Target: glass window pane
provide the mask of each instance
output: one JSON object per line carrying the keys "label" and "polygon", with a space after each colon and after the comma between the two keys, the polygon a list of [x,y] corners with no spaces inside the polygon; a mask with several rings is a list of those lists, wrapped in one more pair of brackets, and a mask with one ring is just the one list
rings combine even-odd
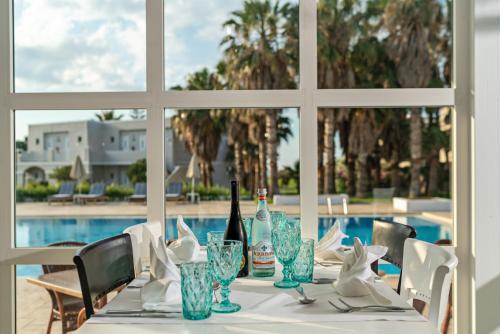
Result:
{"label": "glass window pane", "polygon": [[[285,211],[290,216],[299,217],[299,117],[298,108],[280,109],[167,110],[165,114],[166,120],[165,151],[167,175],[166,182],[166,192],[167,196],[166,215],[167,222],[166,235],[167,239],[177,238],[176,221],[177,215],[183,215],[187,222],[202,244],[206,243],[206,232],[217,230],[224,230],[230,211],[230,179],[237,178],[240,182],[240,209],[243,217],[255,216],[257,205],[257,187],[267,187],[269,209]],[[195,163],[199,171],[192,177],[187,173],[189,165],[196,153]]]}
{"label": "glass window pane", "polygon": [[[55,242],[68,241],[91,242],[121,233],[128,226],[144,222],[146,215],[146,198],[131,198],[137,185],[146,182],[146,114],[144,110],[66,110],[62,111],[40,110],[17,110],[15,114],[16,160],[16,247],[30,247],[47,246]],[[138,205],[130,205],[133,199]]]}
{"label": "glass window pane", "polygon": [[385,1],[377,0],[334,1],[330,0],[317,0],[318,22],[318,88],[323,89],[364,88],[424,88],[449,87],[451,82],[452,62],[452,22],[453,4],[451,0],[406,1],[394,0]]}
{"label": "glass window pane", "polygon": [[269,0],[265,1],[255,0],[244,1],[240,0],[187,1],[179,0],[165,0],[165,55],[166,85],[167,89],[209,90],[216,89],[285,89],[296,88],[298,83],[298,0]]}
{"label": "glass window pane", "polygon": [[16,92],[72,92],[95,91],[123,91],[146,90],[145,67],[145,0],[81,1],[71,0],[62,2],[46,0],[14,0],[14,79]]}
{"label": "glass window pane", "polygon": [[[372,243],[372,229],[374,219],[381,219],[410,225],[416,229],[417,239],[433,243],[439,240],[452,240],[453,216],[451,209],[451,172],[453,163],[451,142],[452,122],[451,107],[434,108],[430,107],[409,109],[402,108],[386,109],[343,109],[325,108],[319,109],[318,157],[319,221],[319,235],[320,239],[337,221],[349,237],[343,240],[343,245],[353,245],[353,237],[359,237],[363,243]],[[388,276],[398,275],[399,271],[396,267],[384,264],[381,268]],[[346,201],[345,207],[343,201],[344,197]]]}

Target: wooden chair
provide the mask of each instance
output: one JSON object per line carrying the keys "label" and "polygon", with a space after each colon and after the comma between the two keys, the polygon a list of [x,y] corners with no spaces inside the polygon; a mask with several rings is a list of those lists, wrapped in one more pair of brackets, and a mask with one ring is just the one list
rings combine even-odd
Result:
{"label": "wooden chair", "polygon": [[[49,321],[47,328],[47,334],[51,334],[52,325],[54,321],[61,321],[63,334],[78,329],[78,314],[84,307],[83,301],[79,298],[74,297],[48,289],[46,289],[51,299],[52,306]],[[46,274],[75,269],[75,265],[42,265],[43,274]],[[86,243],[66,241],[65,242],[61,242],[50,244],[49,247],[66,247],[83,246],[87,244]]]}
{"label": "wooden chair", "polygon": [[429,305],[429,320],[436,328],[440,328],[444,318],[449,299],[449,295],[453,272],[458,264],[458,260],[456,256],[443,247],[422,241],[413,239],[406,239],[404,247],[404,256],[402,273],[401,278],[401,295],[410,302],[417,300],[423,301]]}
{"label": "wooden chair", "polygon": [[[382,259],[394,265],[400,269],[404,268],[403,267],[404,244],[406,239],[416,237],[416,232],[414,228],[408,225],[398,223],[375,219],[373,223],[372,242],[373,245],[377,245],[386,246],[388,249],[386,254]],[[374,262],[372,265],[372,270],[378,274],[378,262]],[[401,277],[400,275],[396,292],[400,293],[401,283]]]}
{"label": "wooden chair", "polygon": [[94,313],[94,306],[109,293],[117,290],[130,282],[135,278],[133,254],[131,240],[129,233],[116,236],[101,240],[86,246],[79,250],[74,258],[74,262],[77,268],[84,301],[86,318],[89,319]]}

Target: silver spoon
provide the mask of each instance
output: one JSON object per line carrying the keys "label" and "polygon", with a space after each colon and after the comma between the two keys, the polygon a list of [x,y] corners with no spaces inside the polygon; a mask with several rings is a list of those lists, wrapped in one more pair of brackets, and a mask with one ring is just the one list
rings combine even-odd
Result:
{"label": "silver spoon", "polygon": [[311,298],[307,297],[302,286],[299,286],[294,289],[302,296],[298,299],[301,304],[311,304],[315,302],[316,300],[315,298]]}

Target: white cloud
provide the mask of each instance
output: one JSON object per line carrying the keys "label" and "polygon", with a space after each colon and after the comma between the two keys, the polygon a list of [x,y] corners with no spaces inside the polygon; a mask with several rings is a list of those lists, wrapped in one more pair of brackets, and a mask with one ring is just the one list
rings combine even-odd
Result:
{"label": "white cloud", "polygon": [[145,0],[88,0],[84,1],[68,0],[17,0],[15,4],[15,58],[16,90],[20,92],[79,91],[141,90],[145,88]]}

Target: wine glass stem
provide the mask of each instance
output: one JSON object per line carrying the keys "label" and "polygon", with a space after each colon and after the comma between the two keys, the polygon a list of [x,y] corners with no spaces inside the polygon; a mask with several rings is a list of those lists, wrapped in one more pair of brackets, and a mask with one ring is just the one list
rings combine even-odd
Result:
{"label": "wine glass stem", "polygon": [[221,305],[230,304],[229,298],[230,290],[229,286],[224,286],[224,284],[221,288]]}
{"label": "wine glass stem", "polygon": [[288,265],[284,265],[283,268],[283,281],[291,281],[291,273],[290,266]]}

